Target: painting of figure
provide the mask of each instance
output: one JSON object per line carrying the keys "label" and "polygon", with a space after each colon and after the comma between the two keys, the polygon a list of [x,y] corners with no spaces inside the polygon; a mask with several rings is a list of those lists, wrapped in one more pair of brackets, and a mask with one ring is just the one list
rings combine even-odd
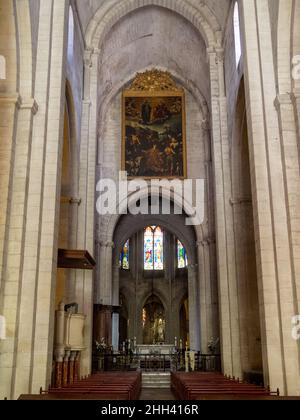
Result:
{"label": "painting of figure", "polygon": [[184,95],[168,96],[164,95],[147,97],[139,96],[124,95],[123,100],[123,144],[122,169],[126,171],[129,178],[139,177],[148,178],[186,178],[185,151],[185,138]]}

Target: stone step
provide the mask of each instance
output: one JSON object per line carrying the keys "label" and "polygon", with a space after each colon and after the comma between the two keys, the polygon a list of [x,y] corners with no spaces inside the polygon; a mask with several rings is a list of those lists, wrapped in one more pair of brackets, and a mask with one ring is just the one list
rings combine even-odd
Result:
{"label": "stone step", "polygon": [[171,377],[170,373],[160,373],[156,372],[158,373],[143,373],[142,376],[142,387],[145,388],[169,389],[171,385]]}
{"label": "stone step", "polygon": [[143,381],[142,384],[145,385],[153,385],[155,386],[158,385],[156,386],[161,385],[166,385],[170,386],[170,382],[166,381]]}

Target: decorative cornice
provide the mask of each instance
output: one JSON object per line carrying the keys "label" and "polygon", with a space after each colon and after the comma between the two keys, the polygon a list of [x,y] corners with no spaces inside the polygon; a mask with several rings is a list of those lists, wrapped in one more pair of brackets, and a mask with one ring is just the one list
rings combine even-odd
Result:
{"label": "decorative cornice", "polygon": [[183,90],[180,88],[178,88],[171,75],[169,72],[163,71],[157,69],[153,69],[141,73],[137,73],[137,74],[134,80],[127,91],[142,92],[163,92],[161,91],[169,92],[173,92],[177,93],[182,94]]}
{"label": "decorative cornice", "polygon": [[24,100],[20,94],[16,93],[14,94],[0,94],[0,105],[15,105],[18,109],[31,110],[34,116],[38,111],[38,105],[35,99],[33,98],[25,98]]}
{"label": "decorative cornice", "polygon": [[22,101],[21,96],[17,93],[13,94],[9,94],[1,93],[0,96],[0,105],[8,105],[10,104],[15,105],[19,108]]}

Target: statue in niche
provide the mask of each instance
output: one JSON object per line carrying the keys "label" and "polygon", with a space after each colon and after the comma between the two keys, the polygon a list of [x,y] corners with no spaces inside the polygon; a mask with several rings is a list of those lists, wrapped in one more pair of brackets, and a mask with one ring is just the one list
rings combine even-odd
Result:
{"label": "statue in niche", "polygon": [[158,344],[159,343],[164,343],[165,339],[165,324],[162,318],[159,318],[157,328],[157,333],[156,335]]}
{"label": "statue in niche", "polygon": [[154,345],[155,344],[161,344],[165,343],[165,324],[164,311],[163,307],[160,303],[152,301],[150,304],[146,304],[143,313],[144,313],[143,330],[143,340],[144,344]]}

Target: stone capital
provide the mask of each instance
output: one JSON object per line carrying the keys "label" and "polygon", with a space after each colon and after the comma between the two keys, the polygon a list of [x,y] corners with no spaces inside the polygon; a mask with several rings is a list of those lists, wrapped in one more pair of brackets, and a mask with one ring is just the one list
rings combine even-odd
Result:
{"label": "stone capital", "polygon": [[110,241],[105,241],[107,240],[99,239],[101,240],[96,240],[96,244],[97,244],[101,247],[105,248],[109,248],[113,249],[115,246],[114,242]]}
{"label": "stone capital", "polygon": [[22,100],[21,96],[17,93],[0,93],[0,104],[1,108],[3,106],[14,105],[18,107],[19,108],[22,101]]}

